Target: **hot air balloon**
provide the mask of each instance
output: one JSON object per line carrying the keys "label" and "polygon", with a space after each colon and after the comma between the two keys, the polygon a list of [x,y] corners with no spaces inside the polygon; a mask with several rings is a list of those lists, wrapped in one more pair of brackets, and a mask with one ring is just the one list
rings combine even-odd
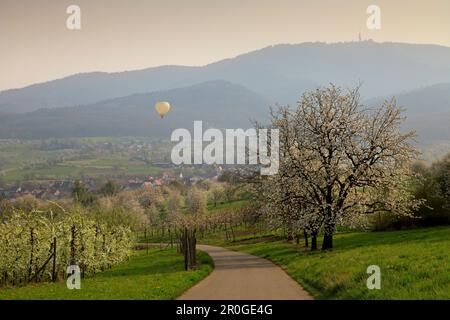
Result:
{"label": "hot air balloon", "polygon": [[156,111],[161,117],[162,118],[168,113],[171,107],[169,103],[165,101],[161,101],[163,102],[157,102],[155,105],[155,109]]}

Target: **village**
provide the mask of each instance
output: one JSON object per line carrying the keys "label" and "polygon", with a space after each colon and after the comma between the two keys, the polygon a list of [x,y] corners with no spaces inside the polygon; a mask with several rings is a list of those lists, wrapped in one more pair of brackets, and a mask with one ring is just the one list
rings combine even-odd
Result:
{"label": "village", "polygon": [[[207,174],[184,176],[182,171],[178,174],[168,170],[163,172],[161,176],[152,176],[144,177],[140,176],[118,179],[110,179],[86,177],[79,179],[83,184],[87,188],[94,193],[99,192],[106,182],[110,181],[117,185],[121,191],[131,191],[143,188],[156,188],[169,185],[176,182],[186,185],[192,185],[203,180],[217,181],[222,168],[218,167],[215,175],[211,174]],[[61,180],[53,180],[25,181],[18,184],[5,187],[0,187],[0,198],[13,200],[27,195],[31,195],[38,199],[47,200],[57,200],[71,197],[73,188],[76,180],[70,179],[63,179]]]}

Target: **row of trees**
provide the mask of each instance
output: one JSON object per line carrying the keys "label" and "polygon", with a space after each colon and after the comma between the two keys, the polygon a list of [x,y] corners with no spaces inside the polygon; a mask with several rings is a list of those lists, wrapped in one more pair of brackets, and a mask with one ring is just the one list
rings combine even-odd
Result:
{"label": "row of trees", "polygon": [[243,191],[240,186],[225,182],[213,182],[206,180],[201,180],[191,187],[175,182],[170,185],[156,188],[148,187],[132,191],[125,191],[119,192],[114,183],[108,182],[102,189],[101,195],[94,196],[81,182],[76,182],[73,191],[73,201],[89,209],[92,215],[101,221],[109,221],[115,224],[127,225],[133,230],[144,235],[144,241],[168,242],[172,246],[176,245],[179,252],[184,255],[186,269],[194,268],[196,264],[196,243],[198,234],[203,237],[206,233],[220,229],[224,231],[226,238],[234,238],[234,229],[236,218],[241,214],[241,210],[234,211],[230,210],[219,210],[220,214],[210,214],[208,207],[215,208],[220,204],[240,198]]}
{"label": "row of trees", "polygon": [[400,215],[410,215],[423,202],[416,199],[410,191],[410,182],[413,175],[411,164],[417,153],[411,142],[414,132],[402,133],[400,126],[403,120],[401,108],[397,107],[395,100],[387,101],[379,108],[367,108],[362,105],[358,88],[346,91],[331,84],[330,87],[316,90],[304,95],[299,102],[297,108],[281,107],[272,111],[272,128],[278,129],[280,138],[279,162],[279,171],[277,175],[256,178],[254,183],[255,193],[259,198],[262,210],[275,227],[282,226],[294,237],[308,233],[311,237],[311,249],[317,249],[317,235],[323,233],[322,249],[330,249],[333,245],[333,235],[338,224],[351,225],[361,221],[361,215],[379,212],[390,212]]}
{"label": "row of trees", "polygon": [[423,161],[417,162],[413,165],[413,170],[417,175],[414,184],[414,194],[417,199],[424,199],[424,204],[417,209],[412,217],[397,217],[387,214],[381,217],[381,223],[377,224],[378,229],[382,229],[393,228],[398,229],[403,227],[424,226],[433,226],[437,225],[450,224],[450,153],[441,159],[434,162],[430,165]]}
{"label": "row of trees", "polygon": [[47,208],[33,209],[27,211],[25,208],[3,207],[0,228],[0,268],[1,282],[4,286],[9,285],[19,285],[34,282],[55,280],[65,277],[68,265],[78,265],[83,275],[96,273],[123,261],[129,256],[132,244],[132,234],[130,228],[120,225],[112,225],[98,220],[86,212],[84,208],[73,206],[67,211],[57,204],[49,204]]}

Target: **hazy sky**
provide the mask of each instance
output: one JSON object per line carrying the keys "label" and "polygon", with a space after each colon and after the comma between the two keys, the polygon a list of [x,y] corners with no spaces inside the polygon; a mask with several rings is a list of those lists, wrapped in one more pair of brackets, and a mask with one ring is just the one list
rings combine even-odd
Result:
{"label": "hazy sky", "polygon": [[[450,46],[450,0],[131,0],[0,0],[0,90],[19,87],[76,73],[92,71],[123,71],[167,64],[202,65],[274,44],[313,41],[336,42],[357,40],[359,31],[366,38],[371,38],[377,41],[392,41],[416,43],[429,43]],[[66,28],[66,8],[73,3],[81,7],[82,30],[72,31]],[[382,29],[370,32],[366,26],[367,15],[366,10],[371,3],[381,7]]]}

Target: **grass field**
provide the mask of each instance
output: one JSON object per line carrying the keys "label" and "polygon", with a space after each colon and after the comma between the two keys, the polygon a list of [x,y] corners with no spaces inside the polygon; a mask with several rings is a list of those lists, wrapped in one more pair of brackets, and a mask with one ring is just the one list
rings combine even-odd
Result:
{"label": "grass field", "polygon": [[31,285],[19,288],[6,288],[0,289],[0,300],[8,299],[21,300],[27,299],[78,300],[93,300],[140,299],[162,300],[174,299],[210,273],[213,268],[211,259],[206,253],[198,252],[199,267],[193,271],[184,271],[183,257],[176,253],[174,249],[158,250],[160,249],[150,249],[148,255],[145,250],[138,251],[127,261],[107,271],[98,274],[94,277],[81,280],[81,290],[68,290],[65,283],[52,283]]}
{"label": "grass field", "polygon": [[[269,259],[279,265],[318,299],[450,299],[450,226],[433,228],[403,231],[352,233],[340,234],[335,237],[334,250],[327,252],[310,252],[299,246],[269,237],[242,239],[228,246],[233,249],[243,251]],[[381,269],[381,290],[368,290],[366,284],[369,275],[365,271],[369,265],[378,265]]]}

